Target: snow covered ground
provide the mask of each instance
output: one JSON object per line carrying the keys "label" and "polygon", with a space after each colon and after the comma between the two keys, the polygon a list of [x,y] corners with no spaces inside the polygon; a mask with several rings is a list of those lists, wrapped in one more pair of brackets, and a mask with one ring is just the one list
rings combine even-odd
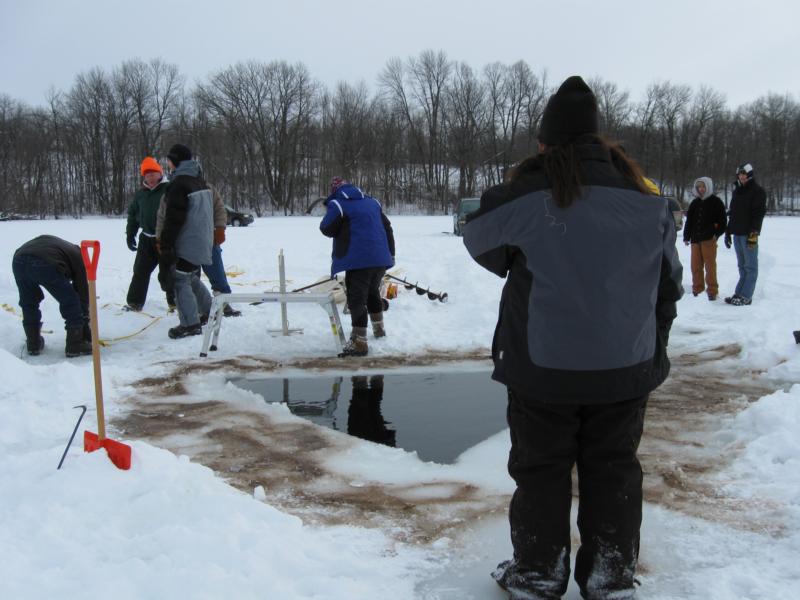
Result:
{"label": "snow covered ground", "polygon": [[[288,370],[335,356],[335,346],[325,313],[316,306],[289,305],[290,324],[305,333],[284,338],[266,335],[266,330],[281,328],[277,305],[241,306],[244,317],[223,322],[218,353],[199,360],[200,337],[170,341],[166,330],[175,324],[154,277],[143,314],[121,312],[134,258],[125,245],[123,219],[98,219],[0,222],[0,364],[5,381],[0,392],[0,530],[0,598],[82,598],[104,593],[119,598],[321,598],[334,600],[383,597],[400,599],[503,598],[487,573],[511,551],[502,507],[514,486],[505,472],[508,437],[505,431],[466,451],[453,466],[425,463],[406,451],[362,442],[333,431],[315,432],[329,441],[324,466],[355,490],[367,486],[417,486],[433,496],[452,494],[452,481],[471,486],[475,506],[485,501],[486,513],[429,540],[407,539],[373,521],[322,522],[289,514],[268,503],[272,489],[255,488],[243,494],[204,465],[142,440],[126,438],[112,427],[109,434],[133,446],[133,469],[119,472],[101,453],[84,454],[78,437],[61,470],[55,470],[82,404],[90,406],[80,429],[96,430],[91,357],[65,360],[63,324],[55,301],[48,296],[43,304],[46,351],[39,357],[26,356],[11,262],[15,248],[43,232],[74,241],[97,238],[102,244],[97,281],[101,338],[112,341],[102,352],[106,412],[109,422],[123,422],[143,379],[171,378],[182,369],[190,402],[224,401],[244,414],[287,426],[320,429],[226,382],[242,358],[283,362]],[[681,302],[671,338],[670,354],[687,369],[711,355],[707,381],[727,393],[736,410],[708,411],[700,391],[675,381],[686,423],[699,423],[697,435],[665,460],[686,483],[711,489],[695,511],[691,495],[672,503],[669,492],[645,505],[640,596],[646,599],[795,599],[800,571],[800,383],[800,351],[790,332],[799,328],[800,219],[767,217],[760,243],[760,276],[753,306],[737,308],[688,294]],[[370,355],[389,364],[394,356],[488,356],[502,281],[477,267],[454,235],[450,217],[393,216],[399,271],[411,281],[449,295],[446,305],[402,289],[386,316],[388,338],[371,344]],[[263,291],[277,288],[277,253],[283,248],[290,288],[308,284],[328,273],[330,242],[318,233],[316,217],[270,217],[229,232],[223,255],[234,291]],[[718,264],[722,295],[730,294],[737,278],[734,252],[720,245]],[[691,453],[713,468],[688,473],[680,467]],[[642,451],[654,456],[667,450],[654,431]],[[737,400],[738,388],[766,390],[756,402]],[[172,440],[172,447],[192,446],[191,430]],[[432,366],[438,370],[475,368],[459,362]],[[688,248],[679,243],[689,290]],[[438,518],[457,522],[461,514],[455,507]],[[566,597],[579,598],[573,584]]]}

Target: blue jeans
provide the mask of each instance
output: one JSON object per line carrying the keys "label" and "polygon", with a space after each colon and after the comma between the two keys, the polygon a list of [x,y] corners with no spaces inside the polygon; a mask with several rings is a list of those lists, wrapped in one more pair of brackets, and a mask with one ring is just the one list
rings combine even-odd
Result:
{"label": "blue jeans", "polygon": [[73,287],[72,282],[51,263],[37,256],[23,254],[15,256],[12,262],[12,269],[19,292],[19,304],[22,310],[24,326],[40,326],[42,317],[39,306],[44,297],[41,287],[48,291],[59,303],[60,312],[65,321],[67,328],[78,327],[84,327],[84,314],[88,314],[88,307],[84,308],[78,294]]}
{"label": "blue jeans", "polygon": [[212,248],[212,265],[202,265],[203,271],[208,278],[211,285],[212,291],[220,293],[231,293],[231,289],[228,283],[221,254],[221,246],[215,244]]}
{"label": "blue jeans", "polygon": [[758,246],[751,248],[747,247],[747,235],[733,235],[733,243],[737,258],[739,275],[739,279],[734,292],[741,297],[751,300],[755,289],[758,275]]}

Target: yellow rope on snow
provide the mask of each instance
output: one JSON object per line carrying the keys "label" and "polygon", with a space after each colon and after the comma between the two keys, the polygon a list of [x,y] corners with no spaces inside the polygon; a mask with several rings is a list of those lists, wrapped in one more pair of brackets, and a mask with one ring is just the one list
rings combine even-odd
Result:
{"label": "yellow rope on snow", "polygon": [[[151,320],[148,324],[133,333],[115,338],[101,339],[99,340],[99,344],[104,347],[112,345],[117,342],[135,337],[135,336],[140,334],[163,318],[162,316],[157,316],[141,311],[128,311],[134,314],[138,314],[150,318]],[[112,303],[108,302],[100,307],[105,308],[117,306],[123,306],[116,303]]]}
{"label": "yellow rope on snow", "polygon": [[23,315],[17,311],[14,307],[8,304],[4,303],[0,305],[5,311],[15,316],[20,319],[23,319]]}
{"label": "yellow rope on snow", "polygon": [[135,332],[131,334],[114,338],[104,339],[100,339],[99,344],[104,347],[110,346],[117,342],[128,339],[132,338],[142,333],[147,329],[163,318],[161,317],[152,317],[151,322],[146,325],[142,328]]}

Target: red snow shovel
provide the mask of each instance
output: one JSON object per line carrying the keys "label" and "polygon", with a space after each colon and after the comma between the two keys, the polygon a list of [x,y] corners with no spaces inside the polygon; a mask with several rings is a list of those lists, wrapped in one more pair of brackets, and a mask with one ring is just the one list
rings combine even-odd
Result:
{"label": "red snow shovel", "polygon": [[[89,431],[84,431],[84,450],[89,453],[104,447],[109,458],[119,469],[126,470],[130,468],[131,460],[131,447],[125,444],[105,437],[105,426],[100,361],[100,351],[96,294],[96,273],[100,250],[100,241],[89,241],[83,240],[80,245],[82,257],[86,269],[89,289],[90,313],[90,321],[92,341],[92,351],[96,402],[98,425],[98,435]],[[89,251],[91,248],[93,252],[90,257]]]}

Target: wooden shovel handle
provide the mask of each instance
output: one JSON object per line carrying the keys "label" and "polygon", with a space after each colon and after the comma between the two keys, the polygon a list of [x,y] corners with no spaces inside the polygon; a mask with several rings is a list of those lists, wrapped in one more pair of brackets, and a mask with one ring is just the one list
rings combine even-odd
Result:
{"label": "wooden shovel handle", "polygon": [[[89,292],[90,318],[90,325],[92,341],[92,352],[98,428],[98,437],[100,441],[105,440],[105,425],[100,356],[99,334],[96,293],[96,274],[100,251],[100,241],[83,240],[80,246],[83,260],[87,273]],[[90,257],[89,253],[90,248],[92,252]]]}

